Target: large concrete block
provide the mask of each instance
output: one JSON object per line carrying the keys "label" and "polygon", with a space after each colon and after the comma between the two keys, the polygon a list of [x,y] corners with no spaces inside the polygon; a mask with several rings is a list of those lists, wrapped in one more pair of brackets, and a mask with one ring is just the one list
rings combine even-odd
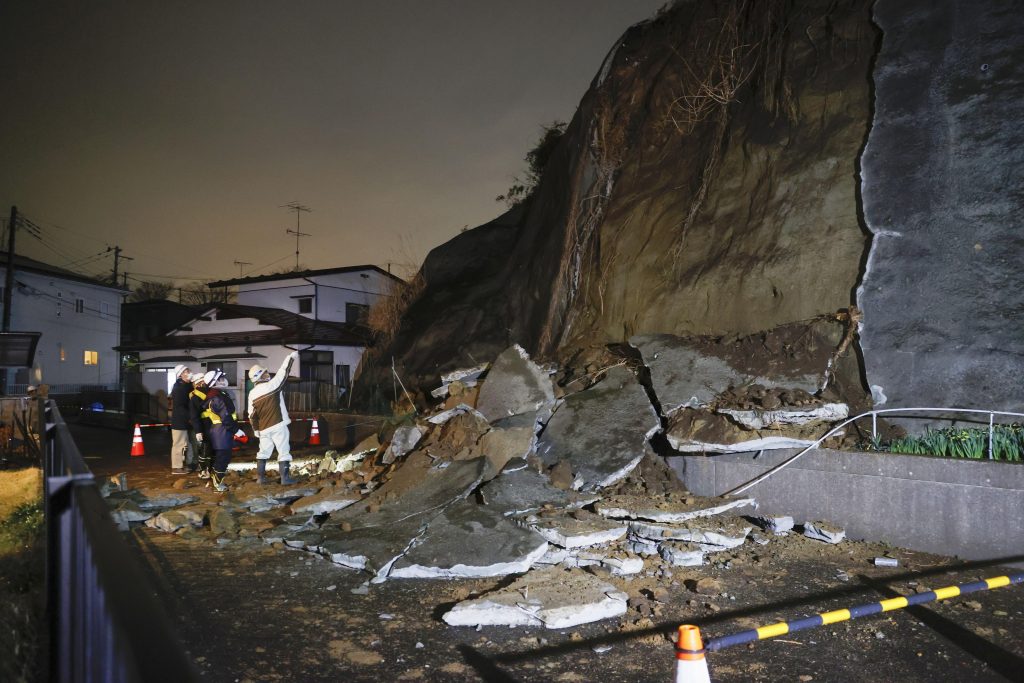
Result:
{"label": "large concrete block", "polygon": [[874,5],[874,20],[883,32],[874,72],[875,116],[862,159],[863,216],[873,238],[857,300],[865,315],[860,334],[868,382],[881,387],[890,407],[952,406],[1023,411],[1024,395],[1010,378],[1019,377],[1024,369],[1024,273],[1020,263],[1024,242],[1019,220],[1024,211],[1024,66],[1024,15],[1018,5],[997,0],[947,0],[942,2],[881,0]]}

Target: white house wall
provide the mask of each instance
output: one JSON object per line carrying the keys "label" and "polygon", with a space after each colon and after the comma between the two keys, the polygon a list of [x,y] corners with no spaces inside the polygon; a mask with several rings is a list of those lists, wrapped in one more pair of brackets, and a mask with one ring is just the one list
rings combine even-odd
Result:
{"label": "white house wall", "polygon": [[191,331],[185,330],[175,330],[167,336],[186,336],[208,334],[221,334],[241,332],[252,332],[278,330],[276,326],[260,324],[255,318],[232,318],[221,320],[201,320],[193,321],[191,325]]}
{"label": "white house wall", "polygon": [[[117,386],[119,378],[119,354],[112,349],[119,343],[121,294],[119,290],[49,275],[16,269],[11,308],[11,330],[16,331],[37,331],[42,333],[37,348],[34,367],[27,378],[11,373],[15,384],[24,379],[31,383],[46,383],[51,385],[78,384]],[[85,351],[96,351],[98,364],[85,365]],[[81,300],[81,312],[76,312],[77,300]],[[0,266],[0,278],[5,277],[5,269]]]}
{"label": "white house wall", "polygon": [[296,278],[239,285],[237,304],[278,308],[298,314],[298,297],[314,297],[313,312],[301,314],[306,318],[337,322],[346,322],[346,304],[350,303],[371,306],[381,297],[389,294],[394,283],[393,279],[376,271],[369,270],[312,276],[309,280]]}

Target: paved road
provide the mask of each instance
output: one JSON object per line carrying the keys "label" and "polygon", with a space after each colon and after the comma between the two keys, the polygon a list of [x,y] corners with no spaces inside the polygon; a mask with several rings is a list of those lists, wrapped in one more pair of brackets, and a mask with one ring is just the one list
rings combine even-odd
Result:
{"label": "paved road", "polygon": [[[396,580],[372,587],[368,596],[351,593],[366,577],[311,554],[267,545],[257,538],[191,540],[139,526],[124,536],[156,586],[161,601],[206,681],[546,681],[659,682],[673,679],[674,653],[665,635],[680,623],[696,623],[713,635],[888,597],[891,589],[905,594],[1002,573],[997,567],[969,567],[953,559],[911,553],[897,571],[871,567],[869,558],[887,551],[885,546],[851,542],[834,547],[794,537],[789,548],[748,544],[730,555],[732,568],[714,566],[676,571],[667,599],[650,621],[637,614],[566,630],[448,627],[439,618],[449,605],[504,583],[503,579],[451,581]],[[711,655],[714,681],[988,681],[1019,680],[1024,667],[1024,588],[1008,588],[796,634]],[[72,431],[90,465],[99,476],[127,471],[130,485],[166,489],[178,478],[170,474],[167,433],[146,434],[146,457],[129,458],[130,434],[102,428],[74,426]],[[721,586],[714,595],[698,594],[685,587],[687,578],[713,577]],[[641,577],[620,586],[635,599],[658,581]],[[195,488],[204,500],[217,501],[216,494]],[[601,655],[592,650],[598,645],[613,647]],[[251,447],[241,457],[252,458]]]}

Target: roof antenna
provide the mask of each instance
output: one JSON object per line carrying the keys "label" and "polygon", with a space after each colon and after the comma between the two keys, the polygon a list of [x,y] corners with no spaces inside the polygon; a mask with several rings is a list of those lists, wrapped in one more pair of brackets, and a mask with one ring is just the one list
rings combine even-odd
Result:
{"label": "roof antenna", "polygon": [[286,229],[286,234],[294,234],[296,237],[296,272],[299,268],[299,241],[301,236],[313,236],[310,234],[302,233],[300,229],[300,217],[302,212],[310,213],[312,211],[309,207],[302,205],[294,201],[280,207],[287,208],[296,214],[296,230]]}
{"label": "roof antenna", "polygon": [[244,265],[251,265],[253,263],[236,260],[233,263],[239,267],[239,277],[241,278],[243,275]]}

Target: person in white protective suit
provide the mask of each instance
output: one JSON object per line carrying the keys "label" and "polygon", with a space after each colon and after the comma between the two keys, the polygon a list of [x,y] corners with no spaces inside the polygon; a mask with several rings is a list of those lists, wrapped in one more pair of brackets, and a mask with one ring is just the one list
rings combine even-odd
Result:
{"label": "person in white protective suit", "polygon": [[266,465],[275,448],[277,449],[281,484],[293,484],[297,481],[290,476],[290,465],[291,461],[289,425],[290,421],[283,397],[283,388],[294,362],[298,357],[298,352],[293,351],[286,357],[278,371],[271,379],[268,369],[257,364],[250,367],[248,375],[254,386],[249,394],[247,404],[250,421],[255,434],[259,439],[259,448],[257,456],[257,475],[259,484],[266,484]]}

